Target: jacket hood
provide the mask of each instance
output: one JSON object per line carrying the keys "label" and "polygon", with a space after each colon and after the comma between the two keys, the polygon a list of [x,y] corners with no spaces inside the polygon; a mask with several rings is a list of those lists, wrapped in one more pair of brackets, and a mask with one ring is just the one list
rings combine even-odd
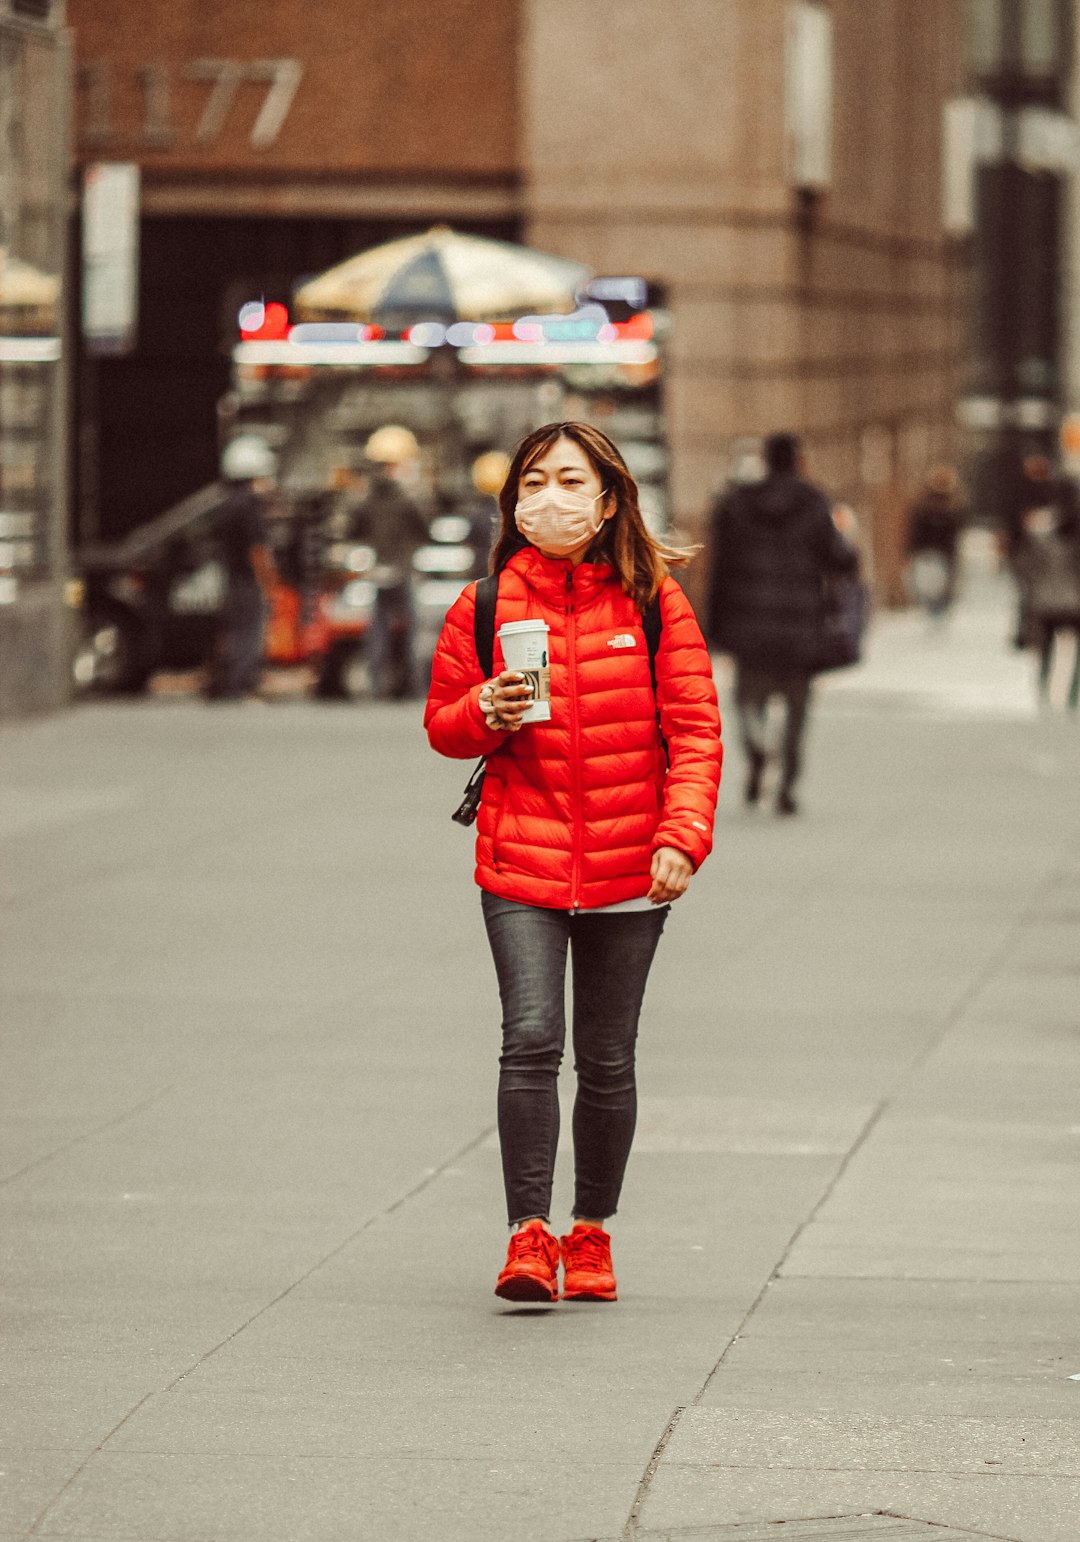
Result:
{"label": "jacket hood", "polygon": [[752,499],[755,512],[762,517],[778,522],[784,522],[802,511],[813,498],[814,488],[792,473],[775,473],[746,489]]}

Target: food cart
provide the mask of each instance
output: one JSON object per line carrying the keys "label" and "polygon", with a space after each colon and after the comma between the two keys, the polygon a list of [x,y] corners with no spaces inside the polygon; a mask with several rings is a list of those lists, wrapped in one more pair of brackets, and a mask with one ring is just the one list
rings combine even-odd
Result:
{"label": "food cart", "polygon": [[[323,507],[327,560],[314,591],[276,607],[268,654],[282,661],[335,652],[339,665],[357,657],[374,599],[373,553],[351,549],[345,540],[347,506],[365,472],[364,448],[373,433],[386,424],[402,425],[414,436],[418,454],[408,470],[408,491],[448,534],[454,514],[475,518],[477,495],[470,473],[479,456],[511,449],[524,434],[545,421],[574,418],[592,422],[614,438],[639,484],[643,514],[659,534],[669,521],[668,467],[663,414],[662,350],[666,318],[641,278],[597,278],[580,264],[438,227],[424,235],[386,244],[298,287],[290,307],[251,301],[240,313],[230,392],[220,406],[223,440],[241,432],[261,434],[278,453],[283,507]],[[476,570],[459,541],[443,538],[418,555],[413,581],[419,650],[429,658],[446,609]],[[345,681],[340,666],[331,684]]]}

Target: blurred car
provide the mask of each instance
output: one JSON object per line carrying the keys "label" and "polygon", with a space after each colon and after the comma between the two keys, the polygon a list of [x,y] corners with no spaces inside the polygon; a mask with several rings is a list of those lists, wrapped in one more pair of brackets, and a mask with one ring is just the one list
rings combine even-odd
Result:
{"label": "blurred car", "polygon": [[80,638],[73,660],[74,683],[80,691],[141,692],[157,668],[190,669],[199,666],[208,656],[226,593],[226,575],[215,549],[213,513],[222,503],[224,488],[215,482],[115,543],[91,545],[78,552],[77,567],[84,591]]}
{"label": "blurred car", "polygon": [[[74,682],[79,692],[141,692],[157,670],[195,670],[209,658],[225,598],[227,577],[217,554],[214,517],[225,495],[221,484],[211,484],[115,544],[87,547],[78,556],[78,571],[84,589],[81,636],[73,661]],[[271,544],[280,581],[271,590],[265,645],[266,663],[281,665],[307,664],[314,670],[316,693],[323,698],[352,700],[376,694],[401,695],[408,675],[404,650],[409,644],[404,626],[393,637],[388,679],[373,682],[364,645],[381,587],[402,582],[401,576],[380,568],[370,545],[325,539],[325,512],[317,497],[278,506],[282,517],[270,520]],[[431,521],[431,542],[416,551],[410,576],[416,680],[425,683],[446,610],[475,571],[476,555],[466,541],[470,521],[446,514]]]}

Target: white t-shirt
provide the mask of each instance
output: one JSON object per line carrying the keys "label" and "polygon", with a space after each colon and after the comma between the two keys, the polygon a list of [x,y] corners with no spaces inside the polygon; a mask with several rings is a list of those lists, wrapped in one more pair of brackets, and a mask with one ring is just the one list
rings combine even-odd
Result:
{"label": "white t-shirt", "polygon": [[583,914],[588,915],[652,911],[663,907],[654,905],[645,895],[623,901],[596,907],[579,907],[575,910],[568,911],[569,914]]}

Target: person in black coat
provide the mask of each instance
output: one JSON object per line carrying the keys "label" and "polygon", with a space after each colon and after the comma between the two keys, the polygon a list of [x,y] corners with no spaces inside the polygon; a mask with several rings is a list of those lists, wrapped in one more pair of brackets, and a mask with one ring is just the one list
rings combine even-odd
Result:
{"label": "person in black coat", "polygon": [[278,575],[269,548],[266,517],[267,503],[277,472],[277,456],[258,435],[242,434],[231,440],[222,454],[223,499],[212,517],[218,555],[226,576],[226,590],[207,675],[205,694],[209,700],[226,701],[242,700],[256,695],[260,681],[270,593]]}
{"label": "person in black coat", "polygon": [[764,724],[770,698],[781,697],[785,718],[777,812],[796,813],[794,791],[801,765],[801,745],[825,614],[825,583],[829,575],[855,572],[859,561],[856,550],[837,530],[826,495],[801,475],[801,445],[792,433],[776,433],[768,438],[763,449],[767,473],[763,480],[729,489],[717,502],[712,517],[706,635],[714,650],[731,654],[736,662],[735,696],[741,736],[749,767],[745,793],[747,803],[757,803],[768,756]]}

